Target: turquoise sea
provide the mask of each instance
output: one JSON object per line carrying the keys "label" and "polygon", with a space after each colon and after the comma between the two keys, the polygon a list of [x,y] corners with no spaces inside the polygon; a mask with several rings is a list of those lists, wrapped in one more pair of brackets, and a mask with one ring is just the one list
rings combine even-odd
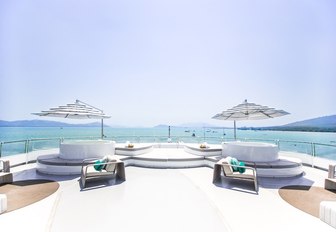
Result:
{"label": "turquoise sea", "polygon": [[[66,139],[98,139],[101,135],[101,128],[97,127],[66,127],[62,128],[56,127],[0,127],[1,156],[6,156],[25,152],[25,146],[28,139],[28,151],[39,149],[46,149],[58,146],[61,138]],[[297,151],[331,159],[336,159],[336,133],[314,132],[297,132],[237,130],[237,140],[260,141],[278,143],[281,150]],[[206,142],[210,144],[218,144],[224,141],[229,141],[233,140],[233,129],[207,128],[191,128],[171,127],[170,136],[173,142],[188,142],[199,143]],[[168,127],[146,128],[118,128],[104,127],[104,131],[105,139],[113,140],[120,143],[128,141],[133,142],[167,142],[169,134]],[[17,141],[13,143],[9,141]]]}

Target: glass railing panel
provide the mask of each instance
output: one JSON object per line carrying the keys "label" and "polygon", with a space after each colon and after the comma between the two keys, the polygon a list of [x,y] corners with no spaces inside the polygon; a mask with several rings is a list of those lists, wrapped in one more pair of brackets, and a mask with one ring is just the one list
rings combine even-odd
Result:
{"label": "glass railing panel", "polygon": [[60,139],[56,138],[57,139],[38,139],[30,140],[29,143],[29,151],[41,150],[45,150],[54,148],[58,148],[59,147]]}
{"label": "glass railing panel", "polygon": [[21,140],[19,141],[10,141],[2,142],[1,145],[1,152],[0,150],[1,157],[3,157],[18,154],[27,152],[26,151],[26,142],[25,140]]}
{"label": "glass railing panel", "polygon": [[[240,141],[251,142],[269,143],[278,145],[278,141],[276,140],[267,139],[255,138],[239,138],[236,140]],[[234,140],[233,138],[232,142]]]}
{"label": "glass railing panel", "polygon": [[322,157],[327,159],[336,160],[336,145],[330,145],[320,144],[316,143],[318,144],[314,144],[314,151],[315,157]]}
{"label": "glass railing panel", "polygon": [[312,145],[311,143],[295,141],[279,141],[279,149],[282,151],[289,151],[293,152],[309,154],[311,155],[313,154]]}

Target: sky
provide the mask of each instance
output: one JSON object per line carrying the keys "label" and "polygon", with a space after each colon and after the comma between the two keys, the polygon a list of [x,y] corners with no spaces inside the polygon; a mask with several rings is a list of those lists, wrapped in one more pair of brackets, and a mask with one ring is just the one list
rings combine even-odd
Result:
{"label": "sky", "polygon": [[0,119],[9,121],[30,119],[56,120],[71,123],[82,123],[84,121],[37,117],[31,113],[74,102],[78,99],[102,109],[112,117],[104,122],[109,125],[136,126],[154,126],[160,124],[177,125],[190,122],[201,122],[221,126],[232,126],[232,122],[211,119],[215,114],[241,103],[246,99],[250,102],[288,111],[290,115],[266,120],[250,121],[241,121],[238,126],[268,126],[279,125],[312,118],[336,114],[336,0],[168,0],[94,0],[50,0],[1,0],[0,5]]}

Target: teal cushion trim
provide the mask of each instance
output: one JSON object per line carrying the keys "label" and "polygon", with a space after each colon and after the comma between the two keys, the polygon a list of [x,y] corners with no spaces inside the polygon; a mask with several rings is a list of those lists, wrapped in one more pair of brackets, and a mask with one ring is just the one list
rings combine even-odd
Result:
{"label": "teal cushion trim", "polygon": [[[239,165],[239,163],[237,159],[236,158],[232,158],[231,161],[231,165]],[[232,169],[235,173],[236,172],[238,171],[238,167],[232,167]]]}
{"label": "teal cushion trim", "polygon": [[100,171],[104,168],[104,164],[102,164],[106,162],[103,160],[98,160],[97,161],[96,160],[94,164],[94,168],[96,171]]}
{"label": "teal cushion trim", "polygon": [[243,173],[244,173],[246,169],[242,167],[246,166],[245,165],[245,163],[241,161],[240,163],[239,161],[239,166],[241,167],[238,167],[238,172],[242,174]]}

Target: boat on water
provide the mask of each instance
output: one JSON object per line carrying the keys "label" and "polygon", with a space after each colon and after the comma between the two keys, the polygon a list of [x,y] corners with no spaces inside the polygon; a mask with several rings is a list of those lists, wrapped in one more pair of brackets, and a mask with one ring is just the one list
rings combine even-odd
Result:
{"label": "boat on water", "polygon": [[[132,143],[133,147],[127,147],[124,143],[104,140],[76,141],[61,141],[59,147],[51,149],[29,151],[23,154],[1,157],[0,159],[10,161],[14,182],[46,179],[58,183],[59,187],[55,192],[38,201],[18,209],[0,214],[0,224],[3,229],[34,231],[92,231],[98,227],[111,228],[120,231],[211,231],[242,231],[246,230],[259,231],[308,231],[312,230],[327,231],[335,231],[334,227],[319,218],[316,212],[308,212],[304,206],[313,202],[301,202],[296,205],[290,199],[285,198],[294,190],[286,191],[289,186],[304,186],[310,189],[324,189],[324,182],[328,175],[328,166],[336,162],[293,151],[283,151],[275,144],[252,142],[227,142],[215,144],[174,142],[170,143]],[[109,179],[89,183],[87,188],[82,189],[80,185],[82,162],[84,158],[95,156],[99,158],[107,153],[111,153],[125,164],[126,180],[121,182]],[[254,191],[253,182],[227,179],[223,174],[218,182],[213,183],[214,164],[228,155],[234,156],[239,150],[240,160],[246,160],[246,166],[254,162],[258,176],[258,192]],[[254,155],[249,155],[256,150]]]}

